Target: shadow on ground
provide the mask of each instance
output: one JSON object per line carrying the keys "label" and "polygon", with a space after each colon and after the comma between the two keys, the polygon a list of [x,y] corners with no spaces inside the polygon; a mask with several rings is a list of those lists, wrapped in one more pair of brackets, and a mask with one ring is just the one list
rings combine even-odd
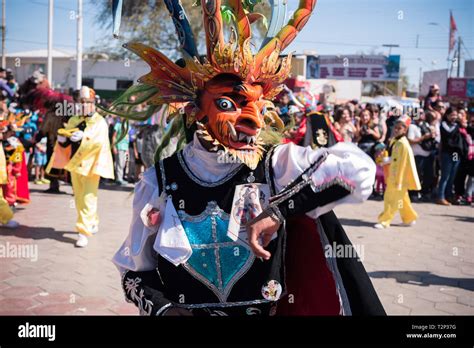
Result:
{"label": "shadow on ground", "polygon": [[455,287],[467,290],[474,291],[474,278],[454,278],[439,276],[430,272],[424,271],[377,271],[375,272],[370,272],[369,275],[372,278],[393,278],[399,283],[409,284],[421,286],[440,285]]}
{"label": "shadow on ground", "polygon": [[369,222],[357,219],[351,219],[343,218],[339,218],[339,222],[344,226],[348,226],[365,227],[373,227],[376,222]]}
{"label": "shadow on ground", "polygon": [[105,183],[101,183],[99,187],[99,189],[103,190],[118,191],[129,192],[133,192],[134,188],[134,186],[130,185],[120,185]]}
{"label": "shadow on ground", "polygon": [[444,214],[438,216],[450,217],[454,218],[459,221],[461,222],[474,223],[474,212],[472,216],[466,216],[454,215]]}
{"label": "shadow on ground", "polygon": [[31,188],[29,189],[30,193],[37,193],[47,195],[52,195],[50,196],[57,195],[70,195],[70,194],[62,190],[61,189],[59,193],[53,193],[45,192],[46,190],[46,188],[43,189]]}
{"label": "shadow on ground", "polygon": [[[77,233],[72,231],[58,231],[53,228],[47,227],[34,227],[22,225],[15,229],[0,228],[0,236],[14,236],[18,238],[38,240],[47,239],[55,240],[64,243],[75,244],[77,240]],[[73,238],[66,235],[71,235],[75,237]]]}

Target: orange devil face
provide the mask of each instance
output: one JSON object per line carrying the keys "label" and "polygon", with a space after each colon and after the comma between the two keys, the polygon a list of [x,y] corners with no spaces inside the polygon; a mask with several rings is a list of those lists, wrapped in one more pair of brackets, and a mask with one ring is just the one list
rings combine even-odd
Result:
{"label": "orange devil face", "polygon": [[261,85],[255,84],[244,83],[236,76],[228,74],[224,74],[216,77],[209,81],[199,98],[199,112],[196,116],[198,121],[203,124],[210,136],[226,148],[236,150],[244,150],[248,152],[257,150],[259,136],[264,124],[265,102],[263,98],[263,89]]}

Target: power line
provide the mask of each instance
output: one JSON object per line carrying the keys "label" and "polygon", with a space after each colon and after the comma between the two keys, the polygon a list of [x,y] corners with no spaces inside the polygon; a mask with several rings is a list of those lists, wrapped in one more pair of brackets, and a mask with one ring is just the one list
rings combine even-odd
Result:
{"label": "power line", "polygon": [[[54,7],[55,11],[56,9],[69,12],[77,12],[77,9],[67,8],[68,7],[59,6],[55,4]],[[40,2],[36,0],[28,0],[30,3],[38,5],[47,7],[48,5],[48,4]],[[89,11],[83,11],[85,10],[81,11],[84,13],[88,13],[89,14],[94,15],[94,13]]]}
{"label": "power line", "polygon": [[[48,44],[46,42],[34,41],[29,40],[13,39],[7,38],[7,41],[20,42],[34,44],[40,45],[44,45]],[[77,47],[74,45],[60,44],[56,44],[55,42],[55,46],[66,47]]]}
{"label": "power line", "polygon": [[[346,46],[363,47],[381,47],[381,45],[379,44],[368,44],[358,43],[358,44],[343,42],[330,42],[320,41],[304,40],[300,40],[296,39],[294,43],[312,43],[316,44],[333,45],[333,46],[340,45]],[[441,49],[445,50],[448,48],[447,45],[444,47],[425,47],[407,46],[399,46],[399,48],[412,49]],[[466,49],[474,49],[474,47],[466,47]]]}
{"label": "power line", "polygon": [[471,60],[472,58],[472,57],[470,53],[468,48],[465,46],[464,41],[465,40],[461,40],[461,44],[464,48],[465,51],[468,55]]}

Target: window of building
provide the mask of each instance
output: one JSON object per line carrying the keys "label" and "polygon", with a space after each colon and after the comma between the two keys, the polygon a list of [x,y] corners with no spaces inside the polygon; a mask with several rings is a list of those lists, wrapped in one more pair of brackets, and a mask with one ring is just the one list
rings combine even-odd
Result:
{"label": "window of building", "polygon": [[83,78],[82,81],[82,86],[86,86],[90,88],[94,88],[94,79],[90,78]]}
{"label": "window of building", "polygon": [[116,86],[117,90],[125,90],[132,86],[133,85],[133,81],[131,80],[117,80],[117,82]]}

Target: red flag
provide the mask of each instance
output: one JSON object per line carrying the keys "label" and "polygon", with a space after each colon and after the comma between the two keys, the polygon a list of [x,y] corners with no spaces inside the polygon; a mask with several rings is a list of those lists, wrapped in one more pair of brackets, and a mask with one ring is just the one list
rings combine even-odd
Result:
{"label": "red flag", "polygon": [[450,12],[450,22],[449,41],[449,52],[454,49],[455,43],[455,33],[457,30],[456,22],[455,21],[451,11]]}

